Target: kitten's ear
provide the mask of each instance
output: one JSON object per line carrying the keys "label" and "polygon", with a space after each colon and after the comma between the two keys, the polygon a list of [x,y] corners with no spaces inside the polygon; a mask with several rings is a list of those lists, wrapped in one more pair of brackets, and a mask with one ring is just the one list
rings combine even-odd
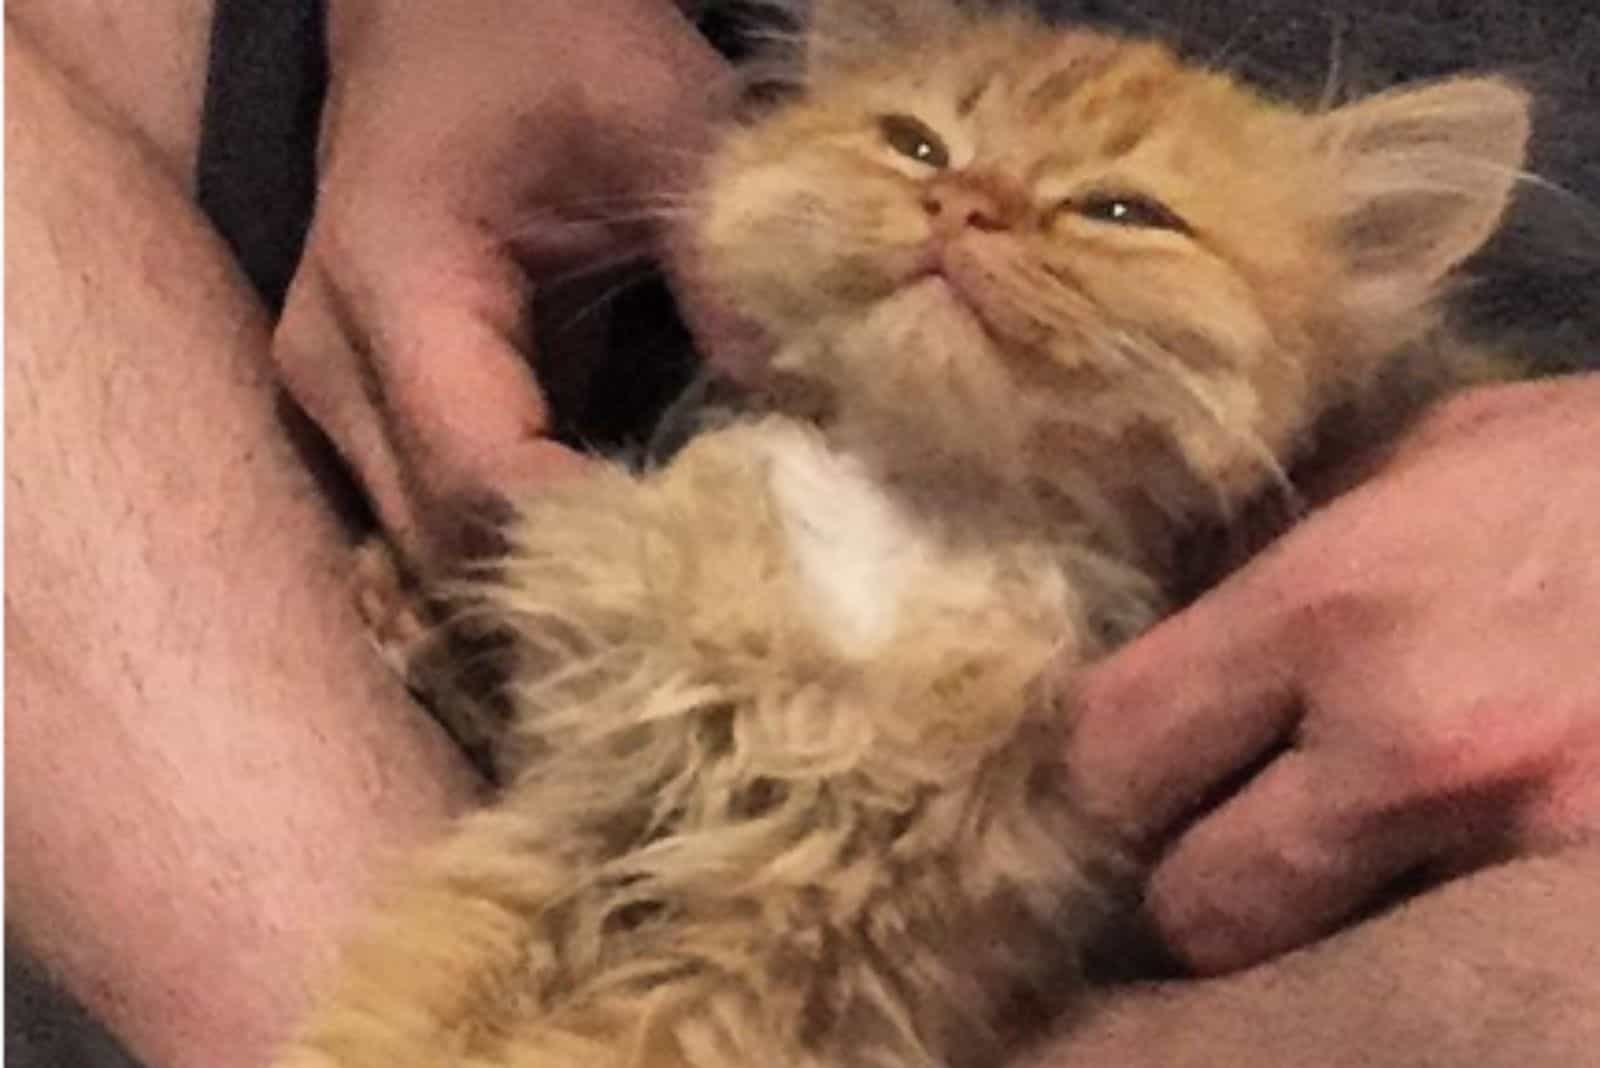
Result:
{"label": "kitten's ear", "polygon": [[807,72],[813,78],[867,61],[881,61],[886,56],[899,56],[909,61],[920,45],[953,26],[962,16],[955,0],[811,0],[806,42]]}
{"label": "kitten's ear", "polygon": [[1320,148],[1328,154],[1337,188],[1337,234],[1347,253],[1355,281],[1393,299],[1419,300],[1487,240],[1498,226],[1523,167],[1530,130],[1530,98],[1525,91],[1496,78],[1460,78],[1416,88],[1391,91],[1342,107],[1315,120]]}

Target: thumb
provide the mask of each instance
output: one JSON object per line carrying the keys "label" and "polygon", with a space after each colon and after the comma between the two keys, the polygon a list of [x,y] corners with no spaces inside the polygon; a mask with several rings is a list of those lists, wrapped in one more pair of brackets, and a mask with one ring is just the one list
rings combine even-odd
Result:
{"label": "thumb", "polygon": [[507,490],[555,477],[581,466],[577,457],[548,438],[549,412],[522,347],[527,332],[518,289],[508,276],[501,285],[478,283],[463,271],[429,287],[415,276],[358,302],[313,263],[296,280],[274,348],[285,384],[356,468],[387,531],[411,562],[427,570],[473,547],[474,535],[482,533],[485,508],[493,509]]}
{"label": "thumb", "polygon": [[383,315],[370,362],[380,387],[384,417],[409,476],[425,537],[428,560],[488,549],[478,537],[510,494],[582,470],[583,460],[551,438],[551,415],[527,353],[527,318],[513,292],[499,294],[474,293],[467,286],[401,302],[399,314]]}
{"label": "thumb", "polygon": [[310,259],[298,271],[287,294],[284,311],[272,337],[272,359],[283,388],[327,436],[357,476],[382,526],[406,558],[416,559],[421,545],[413,494],[407,488],[407,476],[382,415],[376,383],[365,360],[368,344],[324,272]]}

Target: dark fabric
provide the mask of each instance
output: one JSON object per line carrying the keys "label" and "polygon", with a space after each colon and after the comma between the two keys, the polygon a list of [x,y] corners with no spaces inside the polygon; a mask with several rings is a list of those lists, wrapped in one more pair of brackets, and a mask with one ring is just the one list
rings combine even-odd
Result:
{"label": "dark fabric", "polygon": [[4,992],[5,1006],[4,1063],[11,1068],[139,1068],[136,1064],[96,1022],[49,980],[37,963],[8,933],[6,939]]}
{"label": "dark fabric", "polygon": [[210,57],[196,170],[198,204],[230,246],[270,310],[279,311],[300,255],[315,199],[317,135],[328,74],[322,0],[218,0],[213,16]]}

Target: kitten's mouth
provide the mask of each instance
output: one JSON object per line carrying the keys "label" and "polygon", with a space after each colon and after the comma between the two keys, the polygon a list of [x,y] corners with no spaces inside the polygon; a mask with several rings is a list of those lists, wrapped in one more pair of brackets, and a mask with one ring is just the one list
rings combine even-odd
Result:
{"label": "kitten's mouth", "polygon": [[900,294],[915,291],[923,293],[922,299],[937,298],[974,319],[988,331],[980,301],[968,285],[963,285],[958,274],[950,269],[941,250],[931,246],[918,256],[895,291]]}
{"label": "kitten's mouth", "polygon": [[1029,342],[1025,325],[998,303],[990,290],[991,284],[970,256],[953,249],[931,250],[920,260],[915,271],[902,286],[902,291],[925,289],[939,297],[940,301],[973,321],[993,343],[1009,346]]}

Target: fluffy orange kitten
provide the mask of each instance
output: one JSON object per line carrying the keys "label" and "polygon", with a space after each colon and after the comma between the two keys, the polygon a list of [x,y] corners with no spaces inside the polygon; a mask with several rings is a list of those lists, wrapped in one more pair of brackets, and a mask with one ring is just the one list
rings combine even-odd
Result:
{"label": "fluffy orange kitten", "polygon": [[1073,671],[1163,612],[1176,534],[1274,485],[1324,412],[1365,398],[1402,368],[1448,379],[1459,350],[1442,340],[1434,300],[1443,280],[1495,230],[1524,157],[1528,100],[1505,82],[1464,77],[1315,112],[1265,100],[1225,75],[1182,64],[1164,46],[1045,26],[1019,13],[966,14],[942,0],[818,0],[801,94],[726,142],[714,160],[696,222],[713,284],[781,343],[772,372],[823,404],[819,424],[774,414],[700,436],[665,469],[637,478],[618,469],[526,502],[483,610],[511,640],[514,776],[503,795],[430,852],[347,955],[338,984],[281,1063],[296,1068],[791,1068],[996,1066],[1081,991],[1083,950],[1115,921],[1127,863],[1081,818],[1057,766]]}

